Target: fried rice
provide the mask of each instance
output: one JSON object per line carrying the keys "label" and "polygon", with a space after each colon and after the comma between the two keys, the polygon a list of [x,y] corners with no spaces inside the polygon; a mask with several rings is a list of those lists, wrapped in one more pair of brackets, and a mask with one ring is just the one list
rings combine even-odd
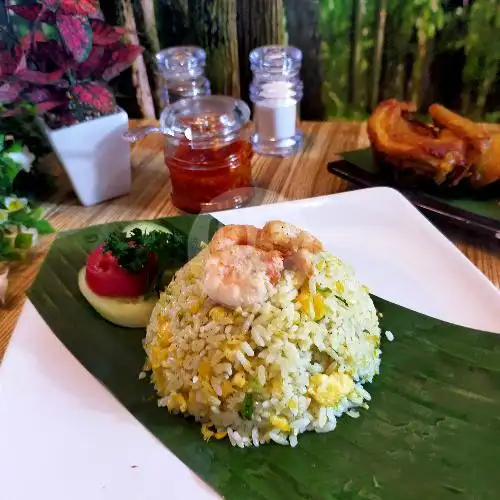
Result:
{"label": "fried rice", "polygon": [[378,316],[366,287],[357,282],[352,268],[328,252],[322,251],[314,255],[312,275],[302,284],[293,270],[285,270],[270,296],[264,303],[243,308],[230,309],[216,303],[203,293],[202,274],[209,252],[205,249],[178,271],[160,298],[153,312],[144,342],[147,357],[146,370],[151,372],[151,380],[159,396],[158,405],[176,413],[192,417],[201,424],[201,433],[206,440],[228,438],[233,446],[243,447],[272,442],[296,447],[299,434],[309,431],[321,433],[334,430],[340,417],[344,414],[357,418],[359,408],[367,408],[371,396],[364,386],[379,373],[381,355]]}

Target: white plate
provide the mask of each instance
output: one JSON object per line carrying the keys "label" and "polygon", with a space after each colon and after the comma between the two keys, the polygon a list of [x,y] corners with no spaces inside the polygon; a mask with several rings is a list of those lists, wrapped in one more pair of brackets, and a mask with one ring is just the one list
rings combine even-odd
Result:
{"label": "white plate", "polygon": [[[0,370],[0,497],[9,500],[40,498],[83,500],[112,499],[122,500],[191,499],[218,498],[213,492],[130,415],[124,407],[78,363],[51,332],[29,301],[24,308]],[[251,223],[259,225],[270,219],[284,219],[310,231],[324,241],[327,248],[356,268],[359,279],[369,286],[374,293],[394,302],[445,320],[481,329],[500,332],[500,293],[470,262],[396,191],[386,188],[374,188],[336,195],[231,211],[215,214],[223,223]]]}

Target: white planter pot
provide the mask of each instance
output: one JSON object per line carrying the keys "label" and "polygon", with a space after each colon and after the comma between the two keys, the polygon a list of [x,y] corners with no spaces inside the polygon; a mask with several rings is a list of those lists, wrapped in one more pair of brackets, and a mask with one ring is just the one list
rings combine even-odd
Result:
{"label": "white planter pot", "polygon": [[47,127],[44,121],[40,119],[39,123],[70,179],[73,188],[81,203],[86,206],[93,205],[100,202],[129,193],[131,186],[131,170],[130,145],[122,138],[122,134],[128,130],[128,116],[125,111],[121,110],[115,114],[99,118],[53,131]]}

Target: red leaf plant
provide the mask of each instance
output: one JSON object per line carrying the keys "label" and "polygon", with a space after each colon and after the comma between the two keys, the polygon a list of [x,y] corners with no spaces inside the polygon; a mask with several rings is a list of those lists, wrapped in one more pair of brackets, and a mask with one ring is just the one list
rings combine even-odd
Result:
{"label": "red leaf plant", "polygon": [[121,27],[110,26],[103,22],[98,20],[91,20],[92,36],[92,41],[93,45],[107,45],[119,42],[125,34],[125,29]]}
{"label": "red leaf plant", "polygon": [[114,98],[113,94],[105,84],[96,82],[87,82],[83,83],[76,83],[70,90],[71,95],[84,106],[102,113],[111,113],[115,110]]}
{"label": "red leaf plant", "polygon": [[21,83],[17,81],[11,80],[5,80],[0,86],[0,102],[5,102],[3,103],[9,104],[15,102],[18,98],[21,92],[23,87]]}
{"label": "red leaf plant", "polygon": [[86,16],[61,14],[58,13],[56,20],[58,32],[67,50],[74,58],[76,62],[80,63],[86,60],[89,54],[92,44],[92,32],[90,23]]}
{"label": "red leaf plant", "polygon": [[30,24],[30,34],[7,40],[0,38],[0,117],[15,114],[22,103],[29,102],[35,105],[49,127],[55,129],[111,114],[117,111],[115,96],[109,87],[108,82],[130,66],[143,49],[139,46],[130,44],[125,41],[126,32],[124,28],[107,25],[103,19],[98,0],[39,0],[13,5],[6,5],[7,12],[14,25],[17,19]]}
{"label": "red leaf plant", "polygon": [[40,0],[37,2],[41,4],[45,7],[50,10],[55,10],[60,4],[61,3],[60,0]]}
{"label": "red leaf plant", "polygon": [[42,20],[40,14],[44,8],[40,5],[12,5],[7,7],[9,11],[29,21],[33,22],[38,20],[38,21]]}
{"label": "red leaf plant", "polygon": [[100,14],[99,0],[60,0],[59,7],[63,13],[67,14],[80,15],[85,15],[90,17],[95,16],[99,16]]}

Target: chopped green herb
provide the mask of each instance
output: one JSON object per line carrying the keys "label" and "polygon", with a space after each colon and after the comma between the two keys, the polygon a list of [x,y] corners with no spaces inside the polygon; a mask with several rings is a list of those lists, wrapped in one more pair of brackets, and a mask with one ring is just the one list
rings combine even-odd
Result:
{"label": "chopped green herb", "polygon": [[262,386],[257,377],[253,377],[249,380],[248,385],[248,387],[252,390],[256,392],[257,392],[262,390]]}
{"label": "chopped green herb", "polygon": [[129,236],[122,232],[116,231],[109,235],[104,244],[103,250],[112,254],[117,259],[120,266],[132,273],[136,273],[142,270],[147,263],[151,250],[144,245],[142,231],[137,229]]}
{"label": "chopped green herb", "polygon": [[341,302],[347,307],[349,307],[349,305],[347,301],[343,298],[338,295],[335,295],[336,299]]}
{"label": "chopped green herb", "polygon": [[245,395],[240,412],[240,416],[244,419],[246,420],[250,420],[252,416],[253,412],[253,393],[250,392]]}
{"label": "chopped green herb", "polygon": [[117,231],[111,233],[105,241],[103,249],[106,252],[111,252],[117,259],[120,266],[132,273],[140,272],[147,264],[151,253],[155,254],[158,266],[155,275],[150,277],[149,293],[156,293],[164,286],[163,278],[171,278],[178,268],[187,261],[188,256],[187,241],[185,236],[173,232],[169,233],[156,230],[144,233],[139,227],[128,233]]}
{"label": "chopped green herb", "polygon": [[160,231],[153,231],[145,233],[138,228],[136,228],[129,234],[119,231],[112,232],[106,240],[104,246],[104,251],[110,252],[117,258],[119,265],[130,272],[139,272],[147,264],[148,260],[149,254],[153,253],[157,256],[158,260],[187,258],[186,251],[186,242],[184,237],[175,233],[167,233]]}
{"label": "chopped green herb", "polygon": [[322,287],[318,286],[317,289],[318,292],[322,294],[328,294],[332,293],[332,289],[327,287]]}

